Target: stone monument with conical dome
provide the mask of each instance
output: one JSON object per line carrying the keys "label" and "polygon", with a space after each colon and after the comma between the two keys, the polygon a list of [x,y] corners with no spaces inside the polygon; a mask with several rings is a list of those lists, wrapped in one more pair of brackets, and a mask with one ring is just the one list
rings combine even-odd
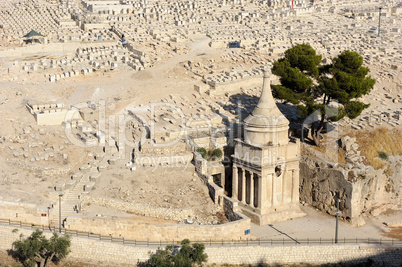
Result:
{"label": "stone monument with conical dome", "polygon": [[286,220],[303,216],[299,206],[299,171],[300,145],[299,141],[288,137],[289,122],[277,107],[272,95],[270,85],[270,76],[269,72],[264,72],[263,86],[260,99],[255,109],[244,121],[244,140],[235,139],[235,152],[233,156],[232,189],[232,198],[239,201],[239,206],[243,213],[250,217],[254,223],[263,225],[277,221]]}

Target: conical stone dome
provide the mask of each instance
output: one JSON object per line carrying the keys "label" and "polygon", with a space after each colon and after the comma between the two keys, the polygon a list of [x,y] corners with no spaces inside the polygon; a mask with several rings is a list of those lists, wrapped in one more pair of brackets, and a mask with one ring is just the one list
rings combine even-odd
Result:
{"label": "conical stone dome", "polygon": [[245,129],[245,142],[254,145],[259,146],[284,145],[288,144],[289,140],[288,136],[289,122],[283,114],[279,110],[273,98],[270,86],[270,74],[265,71],[264,74],[263,84],[261,96],[256,108],[253,111],[244,121]]}

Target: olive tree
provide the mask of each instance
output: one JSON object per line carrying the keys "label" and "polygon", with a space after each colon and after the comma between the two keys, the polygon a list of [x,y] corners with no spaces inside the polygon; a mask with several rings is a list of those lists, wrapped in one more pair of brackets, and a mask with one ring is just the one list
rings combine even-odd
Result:
{"label": "olive tree", "polygon": [[28,237],[24,239],[21,235],[19,240],[13,242],[13,249],[17,256],[20,261],[26,266],[36,266],[45,267],[48,263],[52,262],[56,264],[68,255],[70,251],[70,247],[71,243],[69,235],[63,236],[59,236],[56,232],[49,240],[45,237],[42,231],[37,230]]}
{"label": "olive tree", "polygon": [[194,243],[191,247],[189,239],[184,239],[181,243],[181,247],[179,251],[175,250],[174,246],[170,245],[163,249],[158,249],[156,253],[151,256],[149,263],[151,266],[160,267],[169,267],[173,266],[178,267],[190,267],[194,264],[197,264],[202,267],[202,263],[205,262],[208,256],[204,252],[205,248],[204,244]]}

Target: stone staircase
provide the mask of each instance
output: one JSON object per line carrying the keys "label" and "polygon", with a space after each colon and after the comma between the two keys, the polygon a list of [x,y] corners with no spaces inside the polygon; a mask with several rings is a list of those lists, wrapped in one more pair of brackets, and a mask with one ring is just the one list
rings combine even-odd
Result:
{"label": "stone staircase", "polygon": [[[107,168],[110,163],[109,159],[115,158],[113,156],[109,157],[114,151],[110,148],[109,151],[105,151],[105,154],[98,154],[87,164],[82,166],[79,171],[71,177],[71,180],[66,183],[71,187],[63,191],[63,195],[61,203],[61,213],[62,229],[63,227],[63,221],[69,216],[77,214],[75,207],[77,207],[79,212],[81,208],[81,203],[80,196],[88,192],[93,187],[100,177],[100,173],[102,170]],[[59,228],[59,201],[57,201],[56,205],[54,205],[53,221],[52,226]]]}
{"label": "stone staircase", "polygon": [[[71,189],[65,190],[62,198],[61,205],[61,211],[62,229],[63,227],[63,221],[69,216],[77,214],[75,207],[79,210],[81,206],[80,196],[84,191],[84,187],[90,182],[89,177],[90,177],[89,173],[85,173],[81,178],[77,179],[78,181]],[[55,206],[53,224],[52,226],[59,227],[59,202]]]}

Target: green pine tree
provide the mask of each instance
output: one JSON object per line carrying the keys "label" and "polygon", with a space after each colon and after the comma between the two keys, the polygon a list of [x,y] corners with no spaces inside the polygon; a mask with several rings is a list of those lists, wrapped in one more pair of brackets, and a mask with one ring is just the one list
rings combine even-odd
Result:
{"label": "green pine tree", "polygon": [[[348,51],[343,52],[332,60],[332,64],[320,65],[322,57],[320,55],[316,55],[316,51],[309,44],[300,44],[287,50],[284,57],[274,62],[272,70],[272,73],[280,77],[281,85],[272,85],[274,97],[284,100],[298,106],[299,113],[302,117],[306,117],[317,111],[322,116],[317,127],[312,124],[311,134],[312,138],[316,145],[320,145],[320,134],[326,120],[331,121],[336,121],[346,116],[353,119],[360,115],[363,110],[369,106],[356,99],[370,92],[376,81],[372,77],[368,75],[369,69],[362,66],[363,62],[363,58],[356,52]],[[328,108],[328,104],[336,99],[341,105],[337,108]]]}

